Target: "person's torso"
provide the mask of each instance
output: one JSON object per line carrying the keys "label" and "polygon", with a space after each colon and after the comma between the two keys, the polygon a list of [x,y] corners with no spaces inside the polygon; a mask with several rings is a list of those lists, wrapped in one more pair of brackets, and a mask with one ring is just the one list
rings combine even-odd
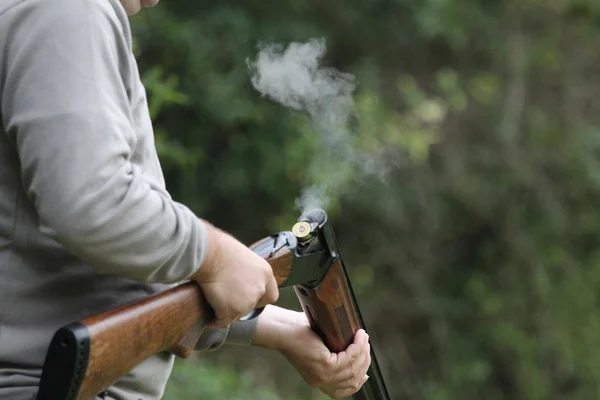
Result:
{"label": "person's torso", "polygon": [[[36,386],[49,341],[56,330],[63,325],[149,295],[165,289],[165,285],[148,285],[115,276],[98,276],[90,266],[81,261],[53,239],[40,232],[37,213],[33,204],[24,192],[21,181],[19,159],[14,143],[10,143],[0,122],[0,397],[10,393],[11,387]],[[152,128],[146,100],[146,95],[138,73],[134,57],[130,55],[131,71],[136,71],[123,81],[131,101],[131,121],[135,131],[131,162],[140,168],[154,187],[165,188],[164,180],[155,148]],[[10,39],[10,27],[27,12],[27,4],[36,1],[0,0],[0,17],[12,13],[8,20],[0,24],[0,65],[4,48]],[[129,35],[127,16],[117,0],[106,0],[109,5],[115,8],[116,15]],[[147,384],[159,387],[165,383],[159,378]],[[165,358],[164,369],[170,369],[170,361]],[[0,90],[2,88],[2,70],[0,66]],[[0,99],[9,94],[0,92]],[[147,388],[143,391],[152,392],[153,388]]]}

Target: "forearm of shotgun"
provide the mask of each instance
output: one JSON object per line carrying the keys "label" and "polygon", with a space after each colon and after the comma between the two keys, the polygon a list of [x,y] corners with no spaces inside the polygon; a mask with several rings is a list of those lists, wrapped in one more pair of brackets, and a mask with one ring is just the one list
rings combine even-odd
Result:
{"label": "forearm of shotgun", "polygon": [[[313,330],[320,336],[327,347],[333,352],[342,352],[352,343],[356,332],[360,329],[366,329],[351,284],[347,271],[339,255],[335,255],[330,268],[319,285],[315,287],[303,285],[295,285],[294,289]],[[360,391],[352,397],[357,400],[389,400],[389,395],[379,366],[374,347],[371,342],[371,365],[367,373],[371,377],[363,386]]]}
{"label": "forearm of shotgun", "polygon": [[345,350],[353,341],[354,336],[361,326],[355,304],[340,259],[336,258],[333,262],[326,276],[317,288],[313,288],[303,285],[295,285],[294,289],[313,330],[320,335],[327,347],[333,352],[340,352]]}

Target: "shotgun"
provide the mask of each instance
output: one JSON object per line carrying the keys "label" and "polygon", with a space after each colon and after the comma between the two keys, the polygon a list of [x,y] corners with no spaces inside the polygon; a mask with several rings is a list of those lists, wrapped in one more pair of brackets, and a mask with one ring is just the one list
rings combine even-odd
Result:
{"label": "shotgun", "polygon": [[[99,394],[143,361],[156,353],[167,351],[181,358],[188,358],[206,325],[215,316],[203,296],[199,285],[194,282],[186,282],[161,293],[62,327],[53,336],[45,359],[36,400],[87,400]],[[313,330],[317,333],[332,352],[344,351],[352,342],[355,334],[361,327],[366,330],[332,228],[325,211],[317,209],[301,215],[291,230],[271,235],[250,246],[253,251],[267,260],[272,267],[279,288],[292,286]],[[389,395],[379,367],[373,346],[371,346],[371,365],[368,372],[370,378],[352,398],[359,400],[389,400]],[[243,319],[257,318],[263,309],[256,309]]]}

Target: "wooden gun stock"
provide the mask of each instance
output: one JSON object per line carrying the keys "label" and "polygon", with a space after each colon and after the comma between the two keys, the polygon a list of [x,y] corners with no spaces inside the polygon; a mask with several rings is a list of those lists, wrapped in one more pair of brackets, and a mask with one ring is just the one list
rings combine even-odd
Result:
{"label": "wooden gun stock", "polygon": [[[214,318],[213,312],[203,296],[199,284],[188,282],[165,292],[83,320],[66,326],[57,331],[50,344],[42,373],[37,400],[87,400],[99,394],[146,359],[165,350],[183,358],[189,357],[208,322]],[[317,224],[301,223],[295,237],[289,231],[270,236],[252,245],[251,249],[270,263],[279,287],[293,286],[311,326],[321,337],[331,352],[345,351],[358,330],[365,327],[331,228],[325,224],[326,214]],[[371,345],[371,366],[368,372],[371,378],[353,398],[367,400],[388,400],[389,398],[374,352]],[[315,239],[306,240],[308,228],[315,229],[311,234]]]}
{"label": "wooden gun stock", "polygon": [[[37,400],[87,400],[99,394],[146,359],[157,353],[167,351],[183,358],[188,358],[206,326],[214,317],[213,311],[205,300],[199,285],[194,282],[187,282],[162,293],[74,323],[61,328],[52,339],[44,365]],[[278,284],[285,282],[292,268],[293,254],[285,247],[271,255],[272,246],[260,246],[273,238],[267,238],[250,247],[258,254],[267,260],[273,268]]]}
{"label": "wooden gun stock", "polygon": [[189,282],[150,298],[79,321],[79,329],[86,331],[89,338],[87,366],[76,399],[90,399],[107,388],[111,384],[151,356],[162,351],[169,351],[183,358],[189,357],[197,340],[207,324],[213,317],[213,313],[197,284],[193,282]]}

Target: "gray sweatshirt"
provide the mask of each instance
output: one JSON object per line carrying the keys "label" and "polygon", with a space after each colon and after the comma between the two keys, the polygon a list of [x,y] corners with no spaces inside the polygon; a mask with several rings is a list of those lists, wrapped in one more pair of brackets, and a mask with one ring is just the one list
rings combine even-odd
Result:
{"label": "gray sweatshirt", "polygon": [[[132,52],[131,31],[126,13],[118,0],[0,0],[0,398],[13,400],[32,399],[36,391],[46,350],[53,333],[63,325],[163,290],[189,277],[202,263],[207,247],[207,235],[204,225],[187,207],[172,200],[166,189],[154,142],[145,93]],[[152,400],[161,397],[173,363],[171,354],[159,354],[145,362],[111,387],[107,399]],[[249,344],[256,323],[235,323],[230,330],[211,329],[205,332],[197,349],[217,348],[224,342]]]}

